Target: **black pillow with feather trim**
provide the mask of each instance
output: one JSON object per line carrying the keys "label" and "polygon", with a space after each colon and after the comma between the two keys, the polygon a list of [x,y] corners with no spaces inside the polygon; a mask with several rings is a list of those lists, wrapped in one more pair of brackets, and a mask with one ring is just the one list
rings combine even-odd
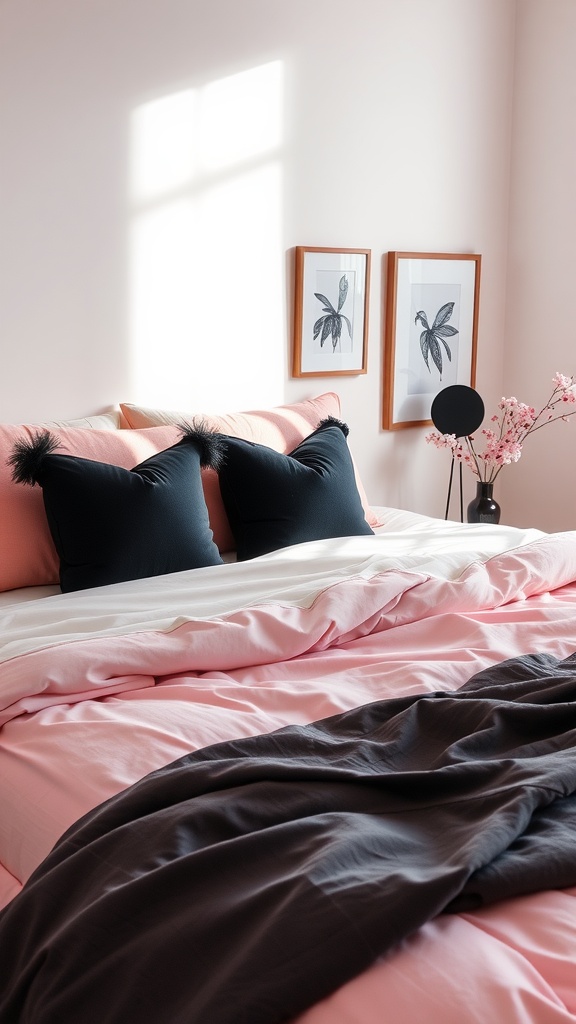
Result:
{"label": "black pillow with feather trim", "polygon": [[221,494],[236,543],[238,560],[245,560],[289,545],[327,538],[373,534],[372,530],[366,521],[355,479],[354,467],[347,443],[348,425],[330,416],[321,422],[317,429],[288,454],[281,454],[267,447],[233,437],[223,437],[224,453],[219,475]]}
{"label": "black pillow with feather trim", "polygon": [[218,468],[222,452],[221,439],[199,426],[182,425],[183,438],[176,444],[130,469],[56,452],[60,440],[48,431],[38,432],[32,440],[22,439],[16,442],[9,460],[15,482],[41,485],[48,523],[60,561],[60,586],[66,592],[222,563],[221,557],[212,536],[201,480],[201,467]]}

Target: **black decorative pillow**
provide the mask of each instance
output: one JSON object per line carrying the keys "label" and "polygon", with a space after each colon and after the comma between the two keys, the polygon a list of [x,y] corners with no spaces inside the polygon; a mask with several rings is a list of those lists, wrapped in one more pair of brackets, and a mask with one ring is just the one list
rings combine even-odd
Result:
{"label": "black decorative pillow", "polygon": [[39,432],[33,440],[23,439],[16,442],[9,460],[15,482],[41,485],[48,523],[60,561],[60,586],[66,592],[221,563],[219,551],[213,541],[201,480],[201,466],[218,467],[223,447],[219,437],[200,428],[183,427],[183,437],[177,444],[149,458],[130,470],[118,466],[55,452],[61,442],[48,431]]}
{"label": "black decorative pillow", "polygon": [[320,539],[373,533],[365,518],[362,504],[356,484],[353,464],[346,440],[348,433],[347,425],[331,417],[324,421],[288,455],[281,454],[267,447],[232,437],[223,437],[224,452],[219,474],[221,493],[237,548],[237,560],[245,560],[289,545]]}

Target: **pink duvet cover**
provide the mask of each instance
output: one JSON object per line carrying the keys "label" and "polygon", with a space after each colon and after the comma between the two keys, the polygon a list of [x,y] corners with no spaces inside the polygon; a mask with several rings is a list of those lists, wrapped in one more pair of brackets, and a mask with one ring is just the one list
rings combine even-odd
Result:
{"label": "pink duvet cover", "polygon": [[[547,536],[534,531],[462,526],[389,511],[386,525],[376,536],[301,545],[253,561],[0,606],[0,705],[0,899],[3,905],[12,897],[69,824],[98,803],[186,752],[225,739],[268,731],[289,723],[305,723],[383,697],[458,687],[482,667],[519,654],[540,651],[564,657],[576,650],[576,533]],[[473,914],[444,916],[428,923],[393,953],[299,1018],[301,1024],[362,1024],[423,1020],[433,1024],[542,1023],[576,1020],[576,890],[532,894]]]}

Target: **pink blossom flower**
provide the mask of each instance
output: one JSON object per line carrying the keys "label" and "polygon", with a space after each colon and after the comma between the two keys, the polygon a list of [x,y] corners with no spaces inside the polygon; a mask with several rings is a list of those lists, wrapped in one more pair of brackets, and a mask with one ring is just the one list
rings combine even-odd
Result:
{"label": "pink blossom flower", "polygon": [[460,441],[454,435],[440,434],[434,431],[426,436],[426,441],[440,448],[450,448],[454,460],[466,463],[480,480],[490,483],[494,481],[503,467],[519,460],[527,437],[532,433],[557,420],[567,421],[576,411],[560,413],[557,407],[561,404],[576,404],[576,379],[557,372],[552,379],[554,387],[550,397],[538,413],[533,407],[519,401],[516,397],[502,398],[498,406],[500,413],[492,416],[490,422],[498,425],[496,429],[482,428],[482,434],[486,440],[483,452],[476,452],[473,436],[469,436]]}

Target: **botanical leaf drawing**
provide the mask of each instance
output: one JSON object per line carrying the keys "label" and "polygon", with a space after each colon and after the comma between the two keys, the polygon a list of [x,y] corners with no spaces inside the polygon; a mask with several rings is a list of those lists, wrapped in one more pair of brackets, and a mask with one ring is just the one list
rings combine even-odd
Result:
{"label": "botanical leaf drawing", "polygon": [[454,308],[454,302],[448,302],[439,309],[430,328],[426,314],[423,310],[417,312],[415,319],[415,325],[419,320],[424,328],[420,336],[420,345],[423,357],[429,372],[431,372],[428,358],[430,354],[442,380],[442,351],[439,343],[443,345],[450,362],[451,360],[451,351],[445,339],[459,333],[457,329],[448,324]]}
{"label": "botanical leaf drawing", "polygon": [[352,339],[352,326],[350,320],[341,311],[347,297],[349,285],[347,277],[344,275],[340,278],[337,310],[332,304],[322,293],[314,293],[315,297],[323,304],[322,308],[325,315],[320,317],[314,324],[313,333],[314,341],[320,336],[320,344],[322,348],[327,338],[331,335],[333,352],[335,352],[342,335],[342,322],[346,323],[350,339]]}

